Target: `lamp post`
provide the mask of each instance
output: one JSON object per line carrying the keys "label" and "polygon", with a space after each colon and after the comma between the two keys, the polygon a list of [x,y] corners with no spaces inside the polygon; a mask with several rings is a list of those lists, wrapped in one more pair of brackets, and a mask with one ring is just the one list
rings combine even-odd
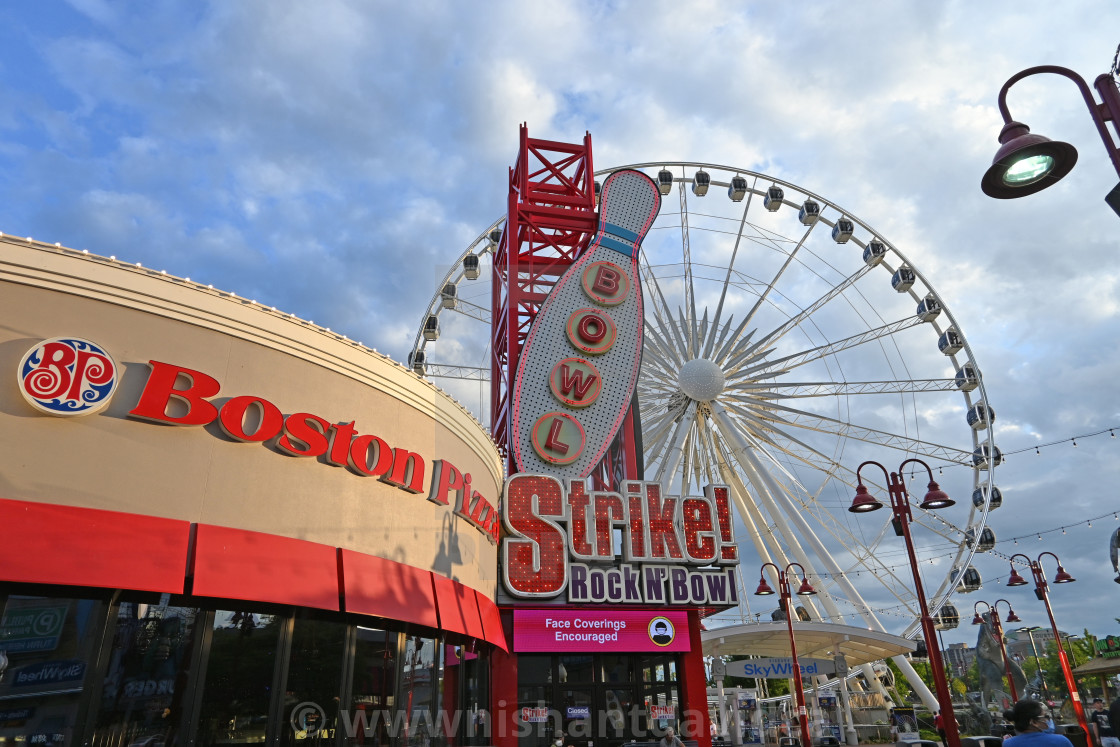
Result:
{"label": "lamp post", "polygon": [[[1093,83],[1101,98],[1101,104],[1096,101],[1086,81],[1077,73],[1065,67],[1045,65],[1028,68],[1013,75],[999,91],[998,106],[1005,123],[998,138],[1001,145],[980,185],[985,194],[998,199],[1008,199],[1029,195],[1051,186],[1070,172],[1077,160],[1077,151],[1072,145],[1031,133],[1028,125],[1012,120],[1006,101],[1006,96],[1011,86],[1029,76],[1046,73],[1056,74],[1071,79],[1080,90],[1114,167],[1120,176],[1120,152],[1106,126],[1106,121],[1111,121],[1116,132],[1120,136],[1120,94],[1110,73],[1100,74]],[[1120,216],[1120,183],[1105,198],[1107,204]]]}
{"label": "lamp post", "polygon": [[1065,642],[1068,654],[1070,658],[1071,666],[1076,667],[1077,663],[1071,641],[1074,639],[1079,639],[1081,636],[1066,634],[1062,636]]}
{"label": "lamp post", "polygon": [[1038,599],[1042,600],[1045,604],[1056,644],[1059,660],[1078,722],[1088,738],[1090,734],[1082,702],[1065,651],[1060,644],[1060,634],[1049,602],[1047,581],[1041,565],[1042,557],[1048,555],[1054,558],[1057,568],[1054,584],[1069,583],[1076,580],[1063,568],[1057,556],[1053,553],[1047,551],[1042,553],[1034,560],[1020,553],[1010,556],[1011,570],[1007,586],[1022,586],[1028,583],[1015,569],[1013,563],[1015,558],[1020,557],[1027,561],[1031,570],[1035,584],[1035,593]]}
{"label": "lamp post", "polygon": [[1042,685],[1042,689],[1046,696],[1047,701],[1049,698],[1048,685],[1047,685],[1034,638],[1033,637],[1033,631],[1041,629],[1039,626],[1027,627],[1019,629],[1023,632],[1027,632],[1036,664],[1039,679]]}
{"label": "lamp post", "polygon": [[946,737],[946,747],[961,747],[958,729],[935,627],[926,600],[909,526],[913,517],[902,473],[907,464],[916,463],[925,467],[929,476],[928,491],[919,507],[928,510],[948,507],[956,503],[934,482],[931,468],[923,461],[911,458],[902,462],[896,473],[889,473],[882,464],[872,461],[863,462],[856,470],[857,491],[849,511],[857,514],[881,509],[884,505],[870,495],[860,478],[860,472],[865,466],[873,465],[881,469],[886,477],[893,516],[892,521],[896,534],[903,537],[908,554],[921,615],[921,625],[926,644],[937,696],[942,713],[942,722]]}
{"label": "lamp post", "polygon": [[781,571],[775,563],[767,562],[762,565],[760,571],[760,582],[755,595],[774,595],[774,590],[766,583],[763,572],[767,566],[771,566],[775,572],[779,589],[781,605],[785,613],[789,636],[796,697],[802,744],[807,745],[811,744],[808,718],[801,675],[798,660],[793,625],[794,610],[791,601],[791,594],[789,580],[789,570],[796,566],[800,571],[802,582],[797,592],[800,596],[813,595],[817,593],[805,576],[804,568],[799,563],[790,563]]}
{"label": "lamp post", "polygon": [[980,600],[974,604],[974,613],[973,625],[979,625],[984,622],[978,609],[979,605],[984,604],[988,609],[993,633],[999,647],[1004,664],[1008,685],[1013,702],[1019,699],[1012,673],[998,612],[998,604],[1003,601],[1008,607],[1008,613],[1007,622],[1021,622],[1020,618],[1016,615],[1009,602],[1004,599],[998,599],[994,605]]}

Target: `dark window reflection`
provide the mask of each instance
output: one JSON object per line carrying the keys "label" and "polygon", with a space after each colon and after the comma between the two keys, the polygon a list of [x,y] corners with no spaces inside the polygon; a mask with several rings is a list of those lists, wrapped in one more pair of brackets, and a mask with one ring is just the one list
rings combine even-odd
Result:
{"label": "dark window reflection", "polygon": [[200,610],[191,608],[123,601],[118,608],[108,669],[101,693],[101,701],[93,743],[95,747],[122,745],[134,747],[158,747],[175,744],[183,719],[183,702],[189,679],[191,656]]}
{"label": "dark window reflection", "polygon": [[433,738],[439,734],[437,685],[439,681],[440,658],[436,640],[417,636],[407,636],[400,674],[400,687],[399,706],[406,718],[401,744],[419,747],[429,747]]}
{"label": "dark window reflection", "polygon": [[593,678],[594,669],[592,654],[580,654],[578,655],[561,655],[559,663],[559,683],[590,683]]}
{"label": "dark window reflection", "polygon": [[451,730],[447,735],[447,743],[452,747],[461,747],[492,744],[488,714],[489,704],[489,663],[487,655],[473,652],[467,647],[447,645],[445,649],[445,663],[442,698],[443,723]]}
{"label": "dark window reflection", "polygon": [[353,682],[353,693],[347,718],[355,726],[345,731],[347,744],[380,746],[389,744],[388,726],[381,714],[395,710],[399,633],[358,626],[356,633],[356,640]]}
{"label": "dark window reflection", "polygon": [[345,636],[345,625],[320,620],[297,618],[294,623],[282,719],[279,725],[282,745],[307,745],[328,742],[333,738],[339,713],[340,695]]}
{"label": "dark window reflection", "polygon": [[279,616],[240,611],[219,610],[215,613],[213,635],[207,665],[199,723],[198,743],[202,745],[233,744],[264,741],[266,737],[276,652],[282,620]]}
{"label": "dark window reflection", "polygon": [[542,655],[527,654],[518,656],[517,662],[519,682],[526,684],[552,683],[552,669],[554,657],[546,654]]}
{"label": "dark window reflection", "polygon": [[26,747],[67,747],[75,743],[79,698],[90,677],[100,638],[101,621],[104,616],[102,603],[88,599],[54,598],[11,595],[0,597],[0,652],[4,653],[0,666],[6,664],[0,684],[0,744],[16,743]]}

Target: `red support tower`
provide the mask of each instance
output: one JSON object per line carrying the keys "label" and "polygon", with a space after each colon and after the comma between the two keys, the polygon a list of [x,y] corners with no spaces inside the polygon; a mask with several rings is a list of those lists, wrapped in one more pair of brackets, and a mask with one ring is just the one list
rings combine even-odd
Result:
{"label": "red support tower", "polygon": [[511,405],[509,399],[520,353],[531,323],[552,286],[577,258],[597,226],[590,133],[586,134],[581,145],[529,138],[526,124],[521,124],[518,159],[511,170],[507,220],[494,260],[495,279],[492,285],[491,430],[493,438],[506,456],[508,473],[517,471],[509,450]]}

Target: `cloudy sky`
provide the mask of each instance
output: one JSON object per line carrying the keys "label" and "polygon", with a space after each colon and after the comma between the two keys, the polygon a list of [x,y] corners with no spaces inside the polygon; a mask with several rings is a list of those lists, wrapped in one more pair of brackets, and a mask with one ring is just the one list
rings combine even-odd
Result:
{"label": "cloudy sky", "polygon": [[[1056,618],[1065,631],[1120,635],[1120,585],[1113,584],[1107,542],[1117,526],[1120,441],[1108,429],[1120,426],[1118,263],[1119,218],[1102,200],[1118,180],[1076,87],[1058,76],[1036,76],[1016,85],[1008,96],[1012,114],[1040,133],[1075,144],[1081,154],[1077,167],[1060,185],[1024,200],[996,201],[981,194],[978,183],[998,145],[997,92],[1011,74],[1036,64],[1066,65],[1091,80],[1110,69],[1120,36],[1120,5],[1104,0],[1029,4],[1006,2],[847,3],[561,2],[144,2],[75,1],[7,4],[0,12],[0,230],[155,267],[276,306],[405,360],[426,307],[446,269],[502,213],[520,122],[536,137],[573,142],[592,132],[596,167],[663,161],[726,164],[770,175],[839,202],[878,230],[913,261],[953,311],[983,371],[996,422],[997,443],[1010,456],[996,476],[1005,504],[991,519],[1002,554],[1056,552],[1079,583],[1052,588]],[[1044,609],[1028,590],[1003,587],[1008,562],[992,554],[975,559],[986,585],[957,601],[967,624],[974,601],[1009,598],[1027,625],[1047,625]],[[976,640],[968,625],[944,635],[946,642]]]}

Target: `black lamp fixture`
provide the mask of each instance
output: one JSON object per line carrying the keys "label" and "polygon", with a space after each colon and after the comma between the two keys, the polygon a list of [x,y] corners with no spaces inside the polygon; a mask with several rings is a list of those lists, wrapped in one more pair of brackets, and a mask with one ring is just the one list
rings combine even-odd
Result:
{"label": "black lamp fixture", "polygon": [[1038,192],[1057,182],[1072,170],[1077,160],[1077,152],[1073,145],[1031,133],[1028,126],[1020,122],[1012,121],[1004,125],[999,136],[1000,147],[981,183],[982,192],[990,196],[999,199],[1017,198]]}
{"label": "black lamp fixture", "polygon": [[[1111,72],[1099,75],[1093,83],[1102,100],[1098,103],[1085,80],[1075,72],[1065,67],[1045,65],[1026,69],[1012,76],[1003,86],[998,97],[998,107],[1005,123],[999,135],[1000,147],[981,181],[981,191],[995,199],[1010,199],[1029,195],[1051,186],[1069,173],[1077,162],[1077,152],[1073,145],[1031,133],[1028,126],[1012,119],[1005,100],[1009,88],[1018,81],[1035,74],[1050,73],[1066,77],[1076,84],[1083,97],[1116,171],[1120,176],[1120,151],[1106,125],[1109,120],[1120,137],[1120,94]],[[1104,197],[1107,204],[1120,216],[1120,182]]]}

